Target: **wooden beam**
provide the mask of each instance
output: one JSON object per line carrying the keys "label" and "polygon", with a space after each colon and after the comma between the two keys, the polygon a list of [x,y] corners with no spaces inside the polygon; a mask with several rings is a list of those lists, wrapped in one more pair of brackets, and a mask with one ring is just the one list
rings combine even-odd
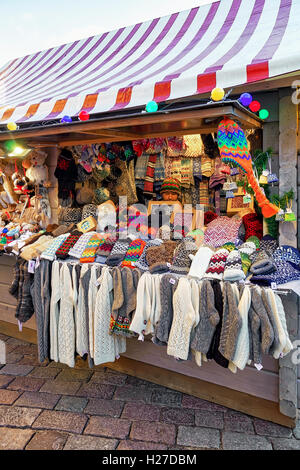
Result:
{"label": "wooden beam", "polygon": [[[168,112],[162,113],[158,112],[153,114],[139,114],[136,116],[125,116],[121,118],[114,118],[99,120],[92,120],[84,123],[80,122],[76,122],[69,124],[51,126],[47,126],[41,129],[35,129],[19,130],[14,132],[15,139],[28,138],[31,136],[38,137],[78,132],[83,131],[109,129],[113,126],[115,128],[119,128],[131,126],[139,126],[153,124],[157,124],[174,122],[182,120],[187,121],[191,119],[217,118],[224,115],[235,116],[236,107],[232,104],[226,104],[228,105],[198,109],[187,111]],[[251,117],[250,113],[240,110],[239,113],[239,118],[246,122],[250,119],[253,127],[257,128],[261,127],[261,122]],[[6,132],[0,134],[0,142],[11,137],[11,133]]]}

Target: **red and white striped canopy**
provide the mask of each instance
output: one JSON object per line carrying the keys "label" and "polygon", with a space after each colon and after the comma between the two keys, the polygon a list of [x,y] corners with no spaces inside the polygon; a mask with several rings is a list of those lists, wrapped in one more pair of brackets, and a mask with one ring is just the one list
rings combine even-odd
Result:
{"label": "red and white striped canopy", "polygon": [[0,122],[5,123],[11,121],[22,123],[58,119],[65,115],[76,116],[82,110],[98,113],[145,105],[150,100],[162,101],[181,98],[207,92],[216,86],[225,88],[272,77],[300,69],[300,49],[299,42],[300,20],[300,0],[221,0],[213,3],[92,37],[54,48],[11,61],[0,70]]}

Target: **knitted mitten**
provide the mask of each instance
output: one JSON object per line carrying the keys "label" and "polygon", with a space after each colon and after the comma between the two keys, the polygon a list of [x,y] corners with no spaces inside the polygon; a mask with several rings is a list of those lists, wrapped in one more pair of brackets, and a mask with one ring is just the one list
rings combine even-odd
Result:
{"label": "knitted mitten", "polygon": [[95,258],[96,252],[100,244],[105,242],[105,239],[101,238],[100,238],[98,234],[96,234],[91,237],[86,246],[81,256],[80,261],[82,263],[91,263],[95,261]]}
{"label": "knitted mitten", "polygon": [[56,252],[65,241],[68,237],[71,234],[67,233],[65,234],[63,234],[55,238],[51,244],[46,250],[42,252],[41,257],[41,258],[51,260],[49,261],[53,261],[55,258],[55,256]]}
{"label": "knitted mitten", "polygon": [[129,240],[118,240],[114,245],[114,246],[111,252],[107,258],[106,263],[109,266],[116,266],[120,264],[123,260],[129,246],[130,242]]}
{"label": "knitted mitten", "polygon": [[139,259],[142,254],[146,244],[146,241],[141,239],[137,239],[133,241],[132,241],[130,245],[129,246],[123,261],[121,265],[121,267],[125,267],[126,266],[131,268],[135,268],[135,262]]}
{"label": "knitted mitten", "polygon": [[224,281],[237,281],[245,279],[245,274],[242,268],[242,265],[241,256],[238,250],[235,250],[230,253],[229,254],[226,261],[224,273],[224,278],[223,276]]}
{"label": "knitted mitten", "polygon": [[147,250],[146,259],[149,265],[150,273],[154,274],[155,273],[161,273],[169,271],[173,258],[174,251],[178,243],[174,241],[167,241],[157,247],[151,247]]}
{"label": "knitted mitten", "polygon": [[148,271],[149,269],[149,265],[148,265],[146,257],[148,249],[153,246],[160,246],[163,242],[163,241],[159,239],[155,239],[153,240],[149,240],[146,245],[141,256],[138,260],[135,265],[136,267],[143,271]]}
{"label": "knitted mitten", "polygon": [[57,258],[62,259],[66,259],[68,256],[70,250],[75,244],[82,235],[83,235],[82,232],[75,230],[69,236],[60,247],[56,252],[56,254]]}
{"label": "knitted mitten", "polygon": [[220,248],[213,254],[210,260],[209,264],[205,277],[209,278],[213,278],[222,280],[226,261],[229,254],[228,250],[224,248]]}
{"label": "knitted mitten", "polygon": [[172,264],[170,270],[172,272],[180,274],[188,274],[192,261],[189,256],[190,254],[194,255],[199,250],[193,238],[191,237],[187,237],[183,239],[175,249]]}
{"label": "knitted mitten", "polygon": [[74,258],[80,259],[90,239],[96,232],[87,232],[89,233],[84,233],[70,250],[69,252],[69,256],[76,257]]}
{"label": "knitted mitten", "polygon": [[104,243],[101,243],[96,252],[96,256],[99,256],[107,258],[111,252],[114,246],[115,242],[115,240],[111,238],[107,238]]}
{"label": "knitted mitten", "polygon": [[224,244],[221,248],[223,248],[227,250],[229,252],[233,251],[236,247],[234,243],[232,242],[228,242]]}

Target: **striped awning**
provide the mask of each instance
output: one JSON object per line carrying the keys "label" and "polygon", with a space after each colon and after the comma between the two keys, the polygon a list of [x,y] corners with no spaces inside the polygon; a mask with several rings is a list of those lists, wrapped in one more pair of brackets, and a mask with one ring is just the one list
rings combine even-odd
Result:
{"label": "striped awning", "polygon": [[299,32],[300,28],[300,0],[222,0],[213,3],[92,37],[13,60],[0,70],[0,122],[5,123],[11,121],[23,123],[59,119],[64,115],[77,116],[82,109],[94,114],[141,106],[154,99],[158,102],[186,97],[207,92],[216,86],[225,88],[253,82],[299,70],[300,58]]}

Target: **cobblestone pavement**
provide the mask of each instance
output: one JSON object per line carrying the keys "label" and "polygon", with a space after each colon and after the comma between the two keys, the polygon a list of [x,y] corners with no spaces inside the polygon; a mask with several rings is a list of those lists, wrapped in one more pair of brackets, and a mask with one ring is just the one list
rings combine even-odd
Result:
{"label": "cobblestone pavement", "polygon": [[129,376],[99,366],[90,370],[84,361],[80,360],[73,369],[59,363],[39,364],[37,354],[37,346],[0,334],[0,340],[6,341],[7,351],[7,365],[0,365],[0,449],[31,449],[67,450],[84,449],[109,450],[113,449],[124,450],[136,449],[153,450],[207,449],[276,450],[300,449],[300,422],[294,431],[287,428],[248,416],[242,413]]}

